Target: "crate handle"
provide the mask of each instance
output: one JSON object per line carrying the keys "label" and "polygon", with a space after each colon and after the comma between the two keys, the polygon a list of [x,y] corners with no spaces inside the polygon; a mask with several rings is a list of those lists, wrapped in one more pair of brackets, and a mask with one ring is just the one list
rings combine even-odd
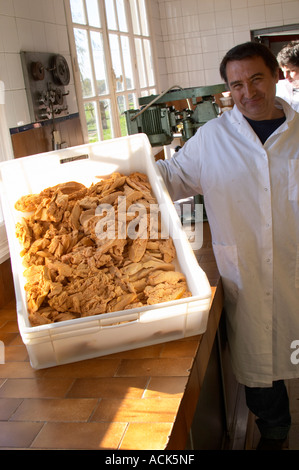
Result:
{"label": "crate handle", "polygon": [[139,320],[139,314],[137,313],[131,313],[129,314],[119,315],[112,318],[101,319],[100,322],[100,327],[102,328],[106,328],[115,327],[120,325],[129,324],[133,322],[135,322]]}
{"label": "crate handle", "polygon": [[89,159],[89,155],[87,154],[81,154],[83,155],[74,156],[63,158],[60,160],[60,164],[63,164],[79,160],[82,160]]}

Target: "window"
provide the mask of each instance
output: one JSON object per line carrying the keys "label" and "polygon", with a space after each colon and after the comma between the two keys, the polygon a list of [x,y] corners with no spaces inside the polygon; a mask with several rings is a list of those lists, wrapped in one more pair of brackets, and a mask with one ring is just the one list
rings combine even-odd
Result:
{"label": "window", "polygon": [[138,97],[156,93],[156,88],[151,41],[147,16],[146,0],[65,0],[72,54],[76,65],[74,69],[79,108],[83,127],[85,121],[85,130],[86,140],[93,142],[127,135],[126,121],[123,112],[128,109],[136,109],[138,105]]}

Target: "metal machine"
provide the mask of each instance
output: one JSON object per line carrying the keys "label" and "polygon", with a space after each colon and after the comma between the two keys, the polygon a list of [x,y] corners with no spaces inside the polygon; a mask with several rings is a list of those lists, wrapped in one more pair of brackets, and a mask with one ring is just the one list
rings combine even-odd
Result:
{"label": "metal machine", "polygon": [[[180,134],[183,141],[186,141],[194,135],[199,127],[219,115],[219,108],[215,101],[215,95],[226,91],[226,86],[223,84],[213,86],[190,88],[183,89],[176,86],[159,95],[155,95],[139,98],[139,104],[142,106],[140,110],[129,110],[125,111],[128,134],[144,133],[147,135],[152,147],[161,146],[165,146],[171,144],[175,134]],[[196,204],[203,204],[203,219],[207,221],[204,205],[203,197],[199,195],[194,197],[194,206],[196,209]],[[181,110],[176,110],[173,103],[180,100],[187,100],[188,107]],[[199,221],[195,210],[193,209],[191,216],[191,220],[186,220],[182,215],[182,222],[187,223]],[[197,98],[201,98],[200,102]]]}
{"label": "metal machine", "polygon": [[[153,95],[139,98],[140,110],[129,110],[125,111],[128,134],[145,133],[148,137],[152,147],[168,145],[172,142],[174,134],[180,133],[183,140],[186,141],[193,136],[199,127],[219,115],[219,110],[214,97],[217,94],[226,91],[225,84],[204,87],[188,88],[183,89],[176,86],[159,95]],[[176,110],[173,103],[180,100],[187,100],[188,107],[182,110]],[[201,98],[200,102],[197,98]],[[192,102],[192,107],[190,101]]]}
{"label": "metal machine", "polygon": [[66,97],[69,95],[69,91],[65,87],[69,85],[70,79],[70,72],[67,61],[63,55],[44,52],[40,52],[20,51],[21,59],[27,96],[29,110],[31,122],[52,122],[52,140],[53,150],[61,147],[60,134],[56,127],[55,118],[69,116],[69,111]]}

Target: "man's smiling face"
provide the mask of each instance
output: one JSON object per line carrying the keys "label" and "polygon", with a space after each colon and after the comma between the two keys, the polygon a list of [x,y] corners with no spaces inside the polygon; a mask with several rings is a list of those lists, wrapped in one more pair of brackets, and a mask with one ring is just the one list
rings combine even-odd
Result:
{"label": "man's smiling face", "polygon": [[264,120],[277,118],[283,116],[282,112],[275,107],[276,84],[279,78],[279,70],[273,75],[262,58],[258,56],[254,56],[239,60],[233,60],[228,62],[226,66],[227,81],[235,104],[242,114],[252,120]]}

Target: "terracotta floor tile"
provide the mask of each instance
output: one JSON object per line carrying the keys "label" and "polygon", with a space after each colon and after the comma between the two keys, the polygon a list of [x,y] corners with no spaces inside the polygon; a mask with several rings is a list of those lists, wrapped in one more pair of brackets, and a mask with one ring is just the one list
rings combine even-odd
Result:
{"label": "terracotta floor tile", "polygon": [[120,359],[116,358],[95,358],[91,359],[49,368],[45,370],[45,377],[71,377],[75,378],[88,377],[110,377],[114,375],[118,368],[120,363]]}
{"label": "terracotta floor tile", "polygon": [[17,333],[15,333],[3,331],[0,328],[0,339],[4,344],[6,346],[12,343],[14,339],[15,339],[20,335]]}
{"label": "terracotta floor tile", "polygon": [[18,323],[15,319],[15,321],[8,320],[10,321],[6,321],[0,329],[0,332],[13,333],[19,333],[18,324]]}
{"label": "terracotta floor tile", "polygon": [[8,316],[8,315],[2,313],[0,309],[0,332],[1,330],[7,322],[11,320]]}
{"label": "terracotta floor tile", "polygon": [[14,398],[1,398],[0,401],[0,421],[8,420],[13,413],[18,407],[22,402],[22,399]]}
{"label": "terracotta floor tile", "polygon": [[144,398],[161,397],[175,397],[180,398],[183,394],[189,377],[152,377],[149,382],[146,390],[143,396]]}
{"label": "terracotta floor tile", "polygon": [[5,362],[12,362],[16,361],[17,362],[24,361],[28,361],[29,360],[27,350],[25,346],[26,345],[10,345],[6,347],[5,348]]}
{"label": "terracotta floor tile", "polygon": [[137,422],[173,422],[180,403],[180,399],[174,398],[167,398],[163,399],[159,398],[144,398],[142,399],[105,399],[101,400],[91,419],[93,421]]}
{"label": "terracotta floor tile", "polygon": [[6,304],[5,305],[5,306],[0,309],[0,314],[1,316],[2,312],[6,312],[10,311],[16,315],[16,302],[15,298],[13,298]]}
{"label": "terracotta floor tile", "polygon": [[25,448],[29,447],[32,442],[39,432],[43,425],[43,423],[21,422],[0,422],[0,447],[4,447]]}
{"label": "terracotta floor tile", "polygon": [[36,370],[32,368],[29,362],[23,362],[25,361],[17,362],[13,362],[5,361],[5,364],[0,364],[0,377],[11,378],[30,378],[41,377],[45,374],[43,370]]}
{"label": "terracotta floor tile", "polygon": [[163,344],[155,344],[157,345],[152,345],[141,348],[133,349],[126,351],[119,352],[109,356],[109,357],[113,358],[115,357],[123,359],[127,358],[128,359],[132,359],[138,357],[148,358],[152,358],[159,357],[163,348]]}
{"label": "terracotta floor tile", "polygon": [[163,350],[161,353],[161,357],[191,357],[193,358],[198,348],[199,342],[195,340],[191,340],[177,341],[173,342],[165,343]]}
{"label": "terracotta floor tile", "polygon": [[16,336],[11,340],[10,345],[14,345],[15,346],[20,345],[18,346],[24,345],[24,343],[20,335],[21,334],[16,334],[18,335],[14,335]]}
{"label": "terracotta floor tile", "polygon": [[130,423],[125,434],[120,447],[120,450],[161,450],[165,449],[168,441],[168,437],[171,433],[172,425],[171,423]]}
{"label": "terracotta floor tile", "polygon": [[15,421],[77,421],[75,422],[83,421],[87,421],[97,404],[98,403],[98,399],[25,399],[11,417],[10,420]]}
{"label": "terracotta floor tile", "polygon": [[5,398],[9,397],[12,398],[64,398],[72,383],[72,379],[54,379],[42,378],[40,379],[9,379],[4,383],[0,389],[0,397]]}
{"label": "terracotta floor tile", "polygon": [[15,309],[6,308],[5,306],[5,309],[0,309],[0,328],[8,321],[17,321],[17,314]]}
{"label": "terracotta floor tile", "polygon": [[67,395],[69,397],[111,398],[109,397],[120,398],[126,398],[124,397],[133,398],[141,398],[148,381],[148,379],[143,377],[134,378],[120,377],[110,377],[105,378],[94,378],[78,379],[77,378]]}
{"label": "terracotta floor tile", "polygon": [[126,428],[126,423],[47,423],[43,428],[32,444],[30,448],[53,449],[82,449],[86,450],[95,449],[117,449]]}
{"label": "terracotta floor tile", "polygon": [[187,376],[192,365],[192,358],[176,358],[176,361],[172,358],[161,358],[157,359],[141,359],[123,360],[117,372],[116,376],[183,376]]}

